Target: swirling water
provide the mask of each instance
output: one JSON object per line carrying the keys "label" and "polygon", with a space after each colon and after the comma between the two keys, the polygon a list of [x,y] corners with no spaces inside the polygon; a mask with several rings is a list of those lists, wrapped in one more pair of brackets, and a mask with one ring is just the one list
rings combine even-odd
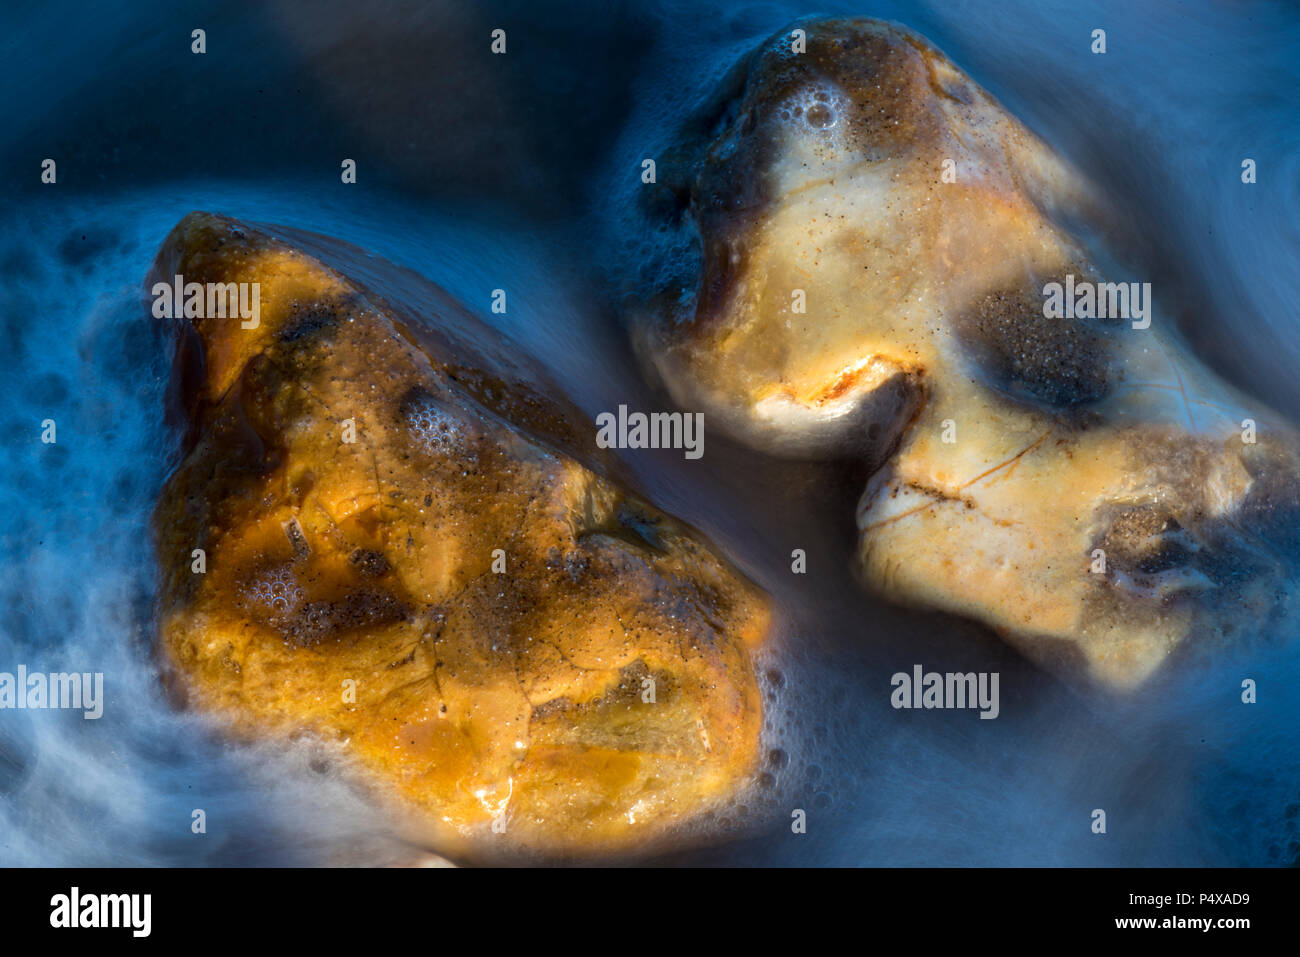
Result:
{"label": "swirling water", "polygon": [[[141,283],[159,242],[186,211],[201,209],[333,235],[435,280],[542,359],[588,411],[648,402],[601,287],[601,263],[621,225],[615,180],[635,174],[642,152],[746,48],[800,14],[857,13],[895,19],[921,31],[1097,182],[1124,216],[1114,254],[1159,281],[1190,344],[1225,376],[1298,421],[1300,132],[1295,101],[1300,11],[1285,3],[1017,3],[798,3],[466,4],[46,4],[4,13],[1,159],[7,189],[0,210],[0,423],[0,669],[103,671],[108,699],[100,721],[61,711],[0,711],[0,864],[389,863],[411,855],[355,786],[327,770],[309,745],[233,745],[163,699],[150,652],[155,575],[148,514],[178,447],[163,407],[170,344],[147,317]],[[765,460],[712,436],[701,463],[629,456],[626,464],[651,499],[702,528],[775,595],[785,621],[780,646],[764,665],[769,711],[765,782],[735,817],[747,828],[708,836],[667,856],[674,861],[864,864],[1290,864],[1300,857],[1300,646],[1283,642],[1223,660],[1193,680],[1158,683],[1127,703],[1080,699],[970,623],[900,611],[860,595],[848,570],[859,475]],[[1000,720],[889,709],[889,675],[919,662],[1003,673]],[[793,581],[787,564],[792,547],[808,549],[810,574]],[[489,30],[508,29],[508,58],[487,54]],[[511,290],[507,316],[488,313],[490,290]],[[1239,704],[1241,678],[1259,680],[1259,704]],[[358,159],[358,185],[340,185],[339,162]],[[1091,835],[1089,812],[1108,809],[1109,834]],[[38,183],[43,158],[58,160],[58,185]],[[809,810],[809,833],[790,833],[792,807]],[[207,29],[208,54],[190,53],[190,30]],[[1240,183],[1241,159],[1257,160],[1258,184]],[[1107,30],[1108,53],[1089,53],[1092,29]],[[44,419],[57,422],[57,444],[39,441]],[[207,834],[191,832],[193,809],[207,811]]]}

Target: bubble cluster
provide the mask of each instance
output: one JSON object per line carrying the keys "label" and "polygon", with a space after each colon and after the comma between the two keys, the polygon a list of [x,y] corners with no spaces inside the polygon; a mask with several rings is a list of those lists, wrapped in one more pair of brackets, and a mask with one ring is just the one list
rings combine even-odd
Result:
{"label": "bubble cluster", "polygon": [[303,593],[291,568],[285,565],[261,573],[248,584],[245,593],[248,599],[263,606],[273,614],[283,614],[293,612],[302,601]]}
{"label": "bubble cluster", "polygon": [[406,421],[413,439],[426,451],[434,455],[463,455],[467,453],[468,438],[464,423],[451,414],[431,397],[424,397],[411,405],[406,412]]}
{"label": "bubble cluster", "polygon": [[849,104],[847,99],[831,86],[821,84],[803,87],[781,105],[776,114],[780,119],[798,124],[814,132],[829,131],[841,126],[848,115]]}

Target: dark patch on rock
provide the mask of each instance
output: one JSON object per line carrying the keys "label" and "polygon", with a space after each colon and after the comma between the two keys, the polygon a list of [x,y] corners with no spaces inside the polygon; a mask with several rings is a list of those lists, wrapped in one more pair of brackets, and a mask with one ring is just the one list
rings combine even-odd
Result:
{"label": "dark patch on rock", "polygon": [[354,629],[376,626],[404,620],[408,614],[407,607],[390,593],[373,590],[359,590],[338,601],[315,601],[306,603],[293,614],[278,616],[273,622],[287,641],[298,646],[314,646]]}
{"label": "dark patch on rock", "polygon": [[381,577],[389,571],[390,566],[384,555],[376,550],[358,548],[352,552],[349,558],[350,564],[358,570],[360,574],[366,577]]}
{"label": "dark patch on rock", "polygon": [[1068,408],[1094,402],[1105,396],[1115,384],[1116,347],[1111,331],[1097,320],[1050,318],[1043,315],[1043,297],[1028,284],[1015,289],[993,291],[975,302],[955,320],[956,334],[994,386],[1019,398],[1027,398],[1053,408]]}
{"label": "dark patch on rock", "polygon": [[1179,537],[1183,530],[1176,518],[1157,505],[1139,505],[1120,508],[1096,546],[1105,551],[1108,564],[1130,573],[1152,574],[1188,564],[1192,554]]}
{"label": "dark patch on rock", "polygon": [[316,301],[306,305],[294,303],[290,316],[277,336],[280,341],[286,343],[292,343],[309,338],[313,338],[334,327],[338,322],[337,311],[332,305]]}

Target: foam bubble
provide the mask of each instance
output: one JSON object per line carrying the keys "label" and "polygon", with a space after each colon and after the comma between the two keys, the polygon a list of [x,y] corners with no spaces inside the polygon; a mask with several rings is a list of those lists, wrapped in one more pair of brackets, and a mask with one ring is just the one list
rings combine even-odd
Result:
{"label": "foam bubble", "polygon": [[296,610],[301,603],[303,592],[291,567],[286,564],[259,573],[246,587],[245,594],[248,599],[262,606],[272,614],[289,614]]}
{"label": "foam bubble", "polygon": [[431,397],[426,396],[414,403],[406,413],[406,422],[414,441],[430,454],[437,456],[472,456],[474,450],[466,422],[455,415],[446,407]]}
{"label": "foam bubble", "polygon": [[846,97],[830,84],[817,84],[800,88],[778,108],[777,115],[782,119],[796,125],[801,133],[829,133],[846,124],[850,105]]}

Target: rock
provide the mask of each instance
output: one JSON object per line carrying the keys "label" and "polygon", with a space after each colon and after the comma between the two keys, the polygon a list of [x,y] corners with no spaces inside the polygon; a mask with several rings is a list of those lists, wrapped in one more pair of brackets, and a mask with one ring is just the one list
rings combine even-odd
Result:
{"label": "rock", "polygon": [[[657,841],[746,787],[759,747],[761,708],[751,658],[767,632],[767,600],[693,531],[620,488],[589,454],[595,427],[449,297],[392,266],[389,302],[373,291],[385,269],[352,250],[363,284],[324,264],[338,244],[300,234],[291,243],[230,219],[194,212],[172,230],[148,282],[259,283],[260,313],[255,329],[237,319],[192,317],[178,322],[177,401],[191,425],[182,460],[163,490],[154,519],[162,573],[159,648],[173,688],[193,706],[214,713],[239,735],[312,734],[335,744],[370,785],[411,815],[412,825],[442,853],[594,853]],[[205,552],[206,570],[194,573],[195,548]]]}
{"label": "rock", "polygon": [[[706,411],[711,425],[756,448],[789,457],[857,458],[876,471],[859,505],[860,569],[867,586],[893,600],[960,613],[991,624],[1032,657],[1083,683],[1126,689],[1142,683],[1192,634],[1209,646],[1287,612],[1300,513],[1299,453],[1291,427],[1216,378],[1182,346],[1142,285],[1108,288],[1067,224],[1104,219],[1103,206],[1079,176],[925,40],[901,27],[865,19],[798,21],[739,63],[711,103],[689,120],[658,162],[658,182],[641,190],[641,227],[626,301],[636,349],[680,406]],[[1071,291],[1092,288],[1094,309],[1048,318],[1055,283],[1057,304]],[[793,28],[806,31],[806,51],[796,51]]]}

